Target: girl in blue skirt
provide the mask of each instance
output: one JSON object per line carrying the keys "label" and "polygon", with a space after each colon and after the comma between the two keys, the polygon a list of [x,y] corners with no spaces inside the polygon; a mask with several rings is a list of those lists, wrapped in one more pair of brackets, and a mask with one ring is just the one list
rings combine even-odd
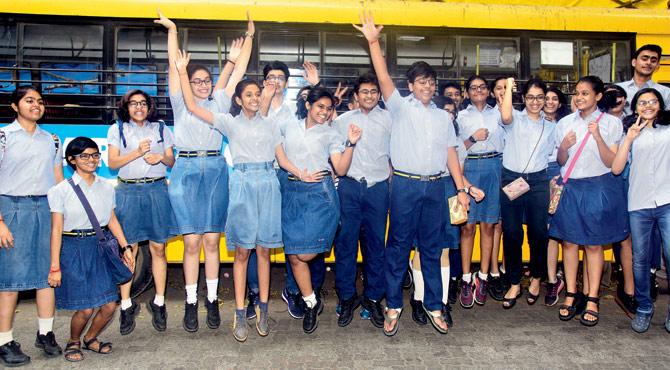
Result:
{"label": "girl in blue skirt", "polygon": [[[172,133],[162,121],[158,122],[154,101],[146,92],[139,90],[131,90],[124,95],[120,102],[117,112],[119,120],[108,129],[108,164],[111,169],[118,169],[118,184],[115,190],[118,206],[116,212],[128,241],[132,245],[133,253],[136,257],[138,242],[148,240],[152,259],[152,271],[156,294],[153,300],[146,304],[152,316],[152,324],[157,331],[166,330],[166,320],[165,295],[167,268],[165,247],[169,234],[169,228],[176,225],[169,199],[166,178],[167,168],[174,164],[173,143]],[[130,299],[131,281],[121,286],[121,299],[120,332],[125,335],[133,331],[135,326],[135,317],[139,312],[139,305]]]}
{"label": "girl in blue skirt", "polygon": [[53,331],[54,311],[54,292],[47,282],[49,270],[49,243],[51,218],[46,197],[48,189],[63,178],[62,151],[58,137],[43,130],[37,123],[45,113],[45,105],[41,95],[34,86],[20,86],[11,94],[11,107],[16,113],[16,119],[9,125],[0,128],[0,363],[9,366],[19,366],[30,362],[30,357],[23,353],[18,342],[14,341],[12,327],[19,291],[36,289],[36,298],[39,329],[35,343],[38,348],[42,348],[48,356],[57,356],[62,352],[56,341]]}
{"label": "girl in blue skirt", "polygon": [[[177,150],[176,162],[172,171],[168,193],[177,223],[171,234],[182,234],[184,239],[184,249],[183,266],[185,281],[186,298],[183,326],[187,332],[198,331],[197,294],[201,244],[204,249],[207,296],[205,303],[207,310],[207,327],[214,329],[220,326],[219,304],[217,291],[220,261],[219,249],[221,232],[225,231],[228,202],[228,166],[222,154],[223,134],[206,122],[190,113],[186,108],[178,75],[174,65],[179,52],[177,27],[173,22],[159,13],[160,19],[155,21],[168,29],[168,52],[169,62],[168,85],[174,117],[175,146]],[[212,86],[212,75],[204,65],[192,64],[188,66],[189,89],[195,97],[198,105],[212,112],[227,113],[230,108],[230,96],[246,71],[255,30],[253,23],[250,19],[243,45],[238,39],[233,43],[223,70],[215,86]]]}
{"label": "girl in blue skirt", "polygon": [[[567,289],[566,298],[559,311],[560,320],[569,320],[586,308],[579,319],[582,324],[588,326],[597,325],[599,318],[599,289],[604,259],[602,245],[625,239],[629,232],[625,203],[625,195],[619,179],[614,177],[610,170],[623,130],[621,122],[618,118],[600,111],[598,104],[604,93],[604,84],[597,76],[584,76],[577,82],[574,101],[578,110],[562,119],[556,126],[556,141],[561,143],[558,150],[557,159],[562,168],[558,184],[563,183],[566,174],[586,134],[590,134],[569,178],[569,182],[565,183],[558,207],[550,223],[549,236],[563,240],[563,258],[566,275]],[[587,264],[587,274],[588,298],[577,292],[577,275],[580,245],[585,247],[585,256]]]}
{"label": "girl in blue skirt", "polygon": [[[57,309],[76,310],[72,317],[70,327],[70,336],[65,351],[65,359],[74,362],[83,360],[84,356],[81,350],[83,339],[83,348],[101,354],[110,354],[113,345],[96,339],[112,318],[116,309],[119,290],[108,266],[107,258],[99,252],[99,239],[81,202],[68,180],[62,182],[48,190],[48,200],[52,215],[51,238],[51,268],[48,278],[49,284],[55,288]],[[117,238],[123,254],[124,263],[133,271],[134,267],[133,253],[126,240],[120,224],[114,213],[115,203],[115,193],[112,185],[96,174],[101,155],[97,144],[89,138],[79,137],[74,139],[68,144],[65,154],[68,164],[75,172],[72,177],[73,183],[81,188],[102,228]],[[82,338],[83,332],[90,322],[90,326]]]}

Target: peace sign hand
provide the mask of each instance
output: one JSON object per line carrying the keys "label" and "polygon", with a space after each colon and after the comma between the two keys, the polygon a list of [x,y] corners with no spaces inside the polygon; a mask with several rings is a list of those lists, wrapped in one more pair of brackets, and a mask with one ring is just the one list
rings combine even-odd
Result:
{"label": "peace sign hand", "polygon": [[638,115],[636,122],[629,127],[626,135],[626,139],[632,142],[633,141],[637,138],[646,125],[645,121],[640,118],[642,117]]}

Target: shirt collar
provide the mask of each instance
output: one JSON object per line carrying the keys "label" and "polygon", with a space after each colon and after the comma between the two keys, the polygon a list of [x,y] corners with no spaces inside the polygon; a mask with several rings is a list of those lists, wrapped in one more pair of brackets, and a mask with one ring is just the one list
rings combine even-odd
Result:
{"label": "shirt collar", "polygon": [[[72,179],[75,185],[79,185],[79,183],[83,180],[81,176],[75,171],[72,176]],[[94,174],[94,178],[95,176],[94,184],[103,180],[96,174]]]}
{"label": "shirt collar", "polygon": [[[650,80],[646,81],[644,85],[640,88],[650,87],[648,88],[652,88],[657,84],[651,78]],[[627,87],[636,87],[637,89],[637,86],[633,78],[627,82]]]}
{"label": "shirt collar", "polygon": [[411,92],[406,98],[410,103],[416,106],[419,106],[429,108],[427,109],[438,108],[432,100],[427,107],[420,101],[414,97],[414,96]]}
{"label": "shirt collar", "polygon": [[[466,108],[465,110],[469,110],[471,111],[478,112],[478,109],[473,105],[475,104],[470,103]],[[494,109],[496,108],[487,103],[482,111],[482,112]],[[496,106],[497,108],[497,105]]]}
{"label": "shirt collar", "polygon": [[[15,119],[12,123],[6,126],[3,130],[6,132],[14,132],[21,131],[25,132],[25,131],[21,125],[19,124],[18,120]],[[41,128],[39,124],[38,124],[35,131],[33,135],[42,135],[51,136],[46,131]]]}

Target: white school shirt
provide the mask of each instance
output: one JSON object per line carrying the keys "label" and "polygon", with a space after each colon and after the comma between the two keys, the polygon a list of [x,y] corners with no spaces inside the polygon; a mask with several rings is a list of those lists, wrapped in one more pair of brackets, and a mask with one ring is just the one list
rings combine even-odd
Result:
{"label": "white school shirt", "polygon": [[[64,180],[50,189],[47,195],[51,213],[59,213],[63,215],[64,221],[63,230],[66,231],[89,229],[93,228],[84,208],[76,194],[67,180]],[[103,178],[96,175],[93,184],[89,186],[75,171],[72,177],[75,185],[79,185],[91,206],[101,227],[108,225],[112,212],[115,207],[115,194],[114,187]]]}
{"label": "white school shirt", "polygon": [[[173,111],[174,119],[174,140],[177,151],[222,150],[223,135],[211,125],[190,113],[186,107],[181,91],[178,95],[170,95],[170,99]],[[196,103],[202,107],[213,113],[227,113],[231,105],[231,98],[227,96],[223,89],[214,90],[210,98],[199,101]]]}
{"label": "white school shirt", "polygon": [[356,179],[366,178],[368,187],[387,179],[390,174],[390,147],[391,125],[392,118],[389,112],[376,105],[367,115],[359,109],[349,111],[339,116],[331,125],[340,133],[342,140],[346,141],[350,123],[362,128],[362,135],[355,147],[352,160],[347,175]]}
{"label": "white school shirt", "polygon": [[623,88],[626,92],[627,96],[625,105],[624,110],[626,115],[630,115],[633,110],[630,105],[634,96],[637,92],[643,88],[653,88],[660,92],[663,98],[665,105],[665,109],[670,109],[670,88],[663,85],[657,83],[652,80],[647,81],[641,88],[636,85],[632,78],[631,80],[623,82],[617,83],[617,85]]}
{"label": "white school shirt", "polygon": [[[568,151],[569,158],[561,168],[561,175],[564,176],[569,166],[585,135],[588,131],[588,124],[595,121],[601,113],[597,108],[592,114],[585,119],[580,118],[579,110],[565,117],[558,122],[555,131],[555,139],[559,146],[569,131],[572,130],[576,133],[576,142]],[[570,178],[584,178],[600,176],[611,171],[611,169],[605,166],[600,157],[596,142],[590,136],[583,150],[577,161]],[[607,146],[619,143],[622,135],[623,129],[621,121],[617,118],[611,115],[605,113],[599,123],[600,133]]]}
{"label": "white school shirt", "polygon": [[459,112],[457,121],[459,126],[459,140],[466,141],[479,129],[484,128],[488,129],[489,135],[487,139],[472,144],[467,150],[468,154],[480,154],[494,152],[502,153],[504,147],[505,131],[502,125],[500,112],[497,106],[493,107],[487,104],[481,112],[471,103],[467,108]]}
{"label": "white school shirt", "polygon": [[434,175],[443,173],[447,157],[448,147],[457,147],[458,143],[451,117],[447,112],[438,108],[432,101],[427,107],[412,95],[403,98],[396,88],[385,102],[387,109],[391,113],[392,121],[390,151],[393,169],[417,175]]}
{"label": "white school shirt", "polygon": [[629,178],[628,203],[628,211],[652,208],[656,208],[670,203],[670,126],[657,125],[655,128],[645,127],[633,143],[631,151],[631,162]]}
{"label": "white school shirt", "polygon": [[519,173],[533,173],[546,169],[548,165],[548,159],[555,147],[555,137],[554,132],[556,125],[544,118],[544,113],[540,111],[540,117],[539,121],[534,121],[528,116],[526,111],[520,112],[513,109],[513,117],[512,122],[504,127],[507,133],[505,139],[505,144],[503,152],[503,167],[511,171]]}
{"label": "white school shirt", "polygon": [[56,183],[54,169],[57,165],[62,165],[63,157],[62,146],[58,138],[38,126],[32,135],[25,131],[16,120],[11,124],[0,129],[0,194],[14,196],[46,195],[49,190]]}
{"label": "white school shirt", "polygon": [[272,162],[275,157],[275,148],[282,143],[281,133],[278,126],[273,119],[263,118],[260,114],[256,114],[252,119],[248,119],[244,113],[240,112],[237,116],[233,117],[229,112],[224,114],[220,113],[215,114],[214,126],[228,138],[233,164],[267,162]]}
{"label": "white school shirt", "polygon": [[327,124],[317,124],[308,129],[305,128],[305,119],[298,121],[288,122],[283,132],[284,139],[283,144],[286,154],[291,163],[301,170],[306,168],[309,173],[326,170],[330,171],[331,167],[328,161],[331,155],[335,153],[340,153],[344,151],[344,143],[337,130]]}
{"label": "white school shirt", "polygon": [[[118,123],[113,124],[109,129],[107,136],[109,145],[117,147],[120,151],[121,156],[137,150],[141,141],[147,138],[151,140],[149,153],[164,154],[167,148],[172,148],[174,144],[174,138],[170,129],[165,125],[163,125],[163,138],[162,142],[159,130],[160,126],[160,122],[151,122],[145,121],[143,126],[139,126],[134,122],[123,122],[123,133],[126,143],[125,148],[120,137]],[[118,176],[123,179],[138,179],[146,177],[154,178],[166,176],[167,170],[167,166],[161,162],[151,165],[144,160],[141,156],[121,167],[118,171]]]}

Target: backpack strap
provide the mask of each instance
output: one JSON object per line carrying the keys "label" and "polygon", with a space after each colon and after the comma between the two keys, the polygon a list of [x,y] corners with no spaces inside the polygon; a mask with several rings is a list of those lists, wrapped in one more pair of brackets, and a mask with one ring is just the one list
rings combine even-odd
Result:
{"label": "backpack strap", "polygon": [[158,120],[159,126],[159,130],[160,140],[158,141],[158,145],[159,144],[164,142],[164,134],[165,122],[162,120]]}
{"label": "backpack strap", "polygon": [[54,142],[55,150],[56,154],[58,154],[60,147],[60,145],[61,143],[59,138],[58,135],[54,134],[51,134],[52,138]]}
{"label": "backpack strap", "polygon": [[115,121],[118,126],[119,133],[119,137],[121,141],[124,148],[127,146],[125,137],[123,131],[123,122],[120,122],[122,121],[118,119]]}

